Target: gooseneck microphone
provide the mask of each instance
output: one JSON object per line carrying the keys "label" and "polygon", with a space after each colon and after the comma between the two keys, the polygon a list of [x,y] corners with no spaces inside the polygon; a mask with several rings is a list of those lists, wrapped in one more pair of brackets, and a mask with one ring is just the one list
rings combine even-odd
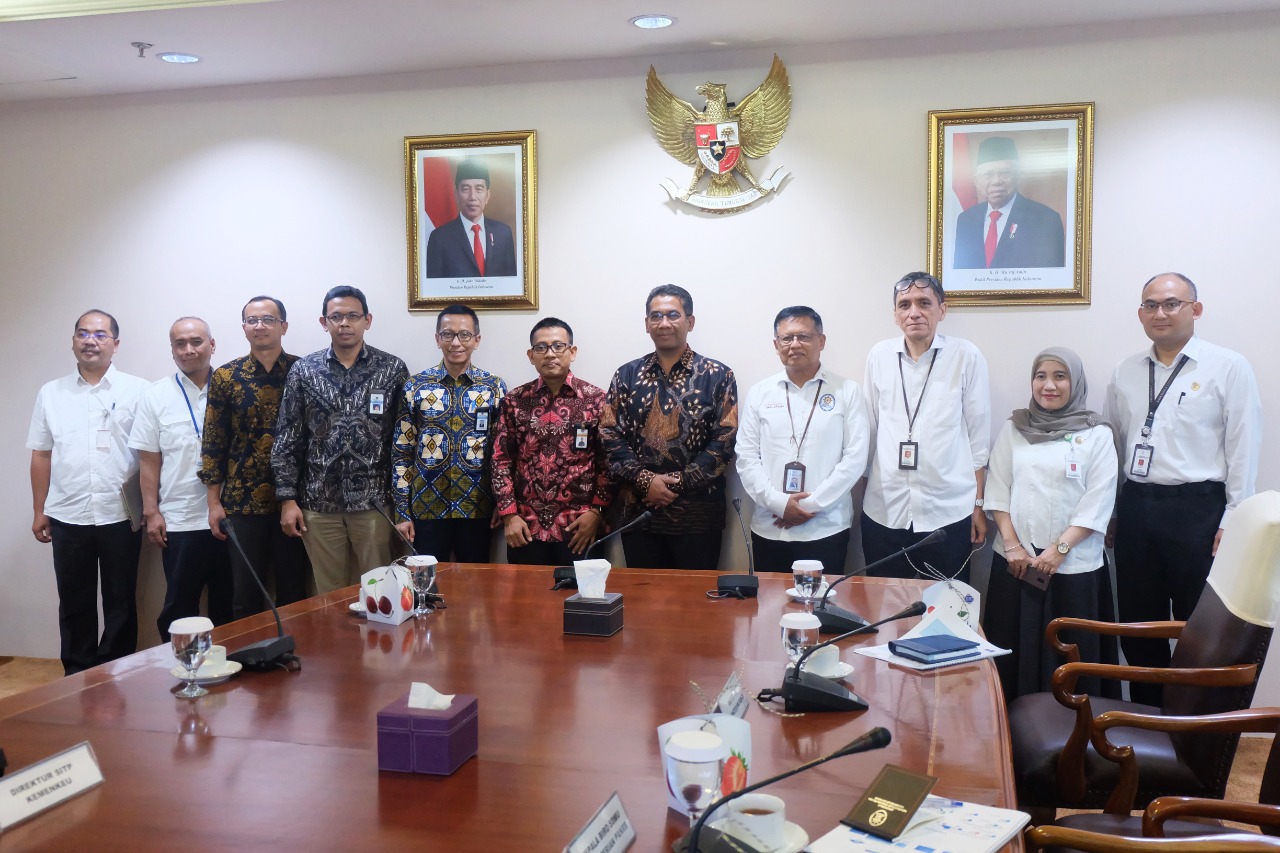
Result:
{"label": "gooseneck microphone", "polygon": [[869,622],[857,614],[830,603],[828,599],[835,587],[849,578],[864,575],[868,570],[898,558],[913,550],[927,545],[945,541],[947,532],[942,528],[938,528],[920,541],[872,563],[855,573],[843,576],[830,584],[826,592],[815,606],[814,611],[821,623],[820,633],[843,633],[869,627]]}
{"label": "gooseneck microphone", "polygon": [[[673,848],[681,853],[716,853],[721,850],[728,851],[756,850],[738,839],[726,837],[723,833],[713,829],[703,829],[708,818],[728,802],[837,758],[884,748],[891,743],[892,737],[889,731],[883,727],[877,727],[836,751],[722,797],[711,804],[693,825],[687,835]],[[702,835],[708,841],[704,848],[699,846]]]}
{"label": "gooseneck microphone", "polygon": [[[623,533],[639,525],[652,517],[652,512],[647,510],[630,522],[623,526],[596,540],[586,551],[583,555],[582,560],[589,559],[593,551],[602,544],[619,536]],[[576,573],[573,566],[563,566],[554,568],[553,575],[554,584],[551,590],[566,589],[577,589]]]}
{"label": "gooseneck microphone", "polygon": [[862,626],[836,637],[810,647],[798,660],[794,666],[784,677],[782,685],[778,690],[763,690],[757,695],[759,701],[769,701],[779,696],[784,699],[786,712],[858,711],[867,709],[867,703],[856,694],[834,681],[803,669],[804,664],[815,651],[856,635],[873,632],[879,626],[892,621],[923,615],[928,607],[921,601],[916,601],[900,612],[879,621]]}
{"label": "gooseneck microphone", "polygon": [[219,521],[219,529],[233,544],[270,607],[275,619],[278,633],[277,637],[256,642],[227,655],[228,660],[238,662],[251,670],[266,671],[277,668],[287,668],[290,663],[300,663],[300,659],[295,655],[295,639],[286,635],[275,603],[262,582],[258,573],[243,548],[233,527],[225,517]]}
{"label": "gooseneck microphone", "polygon": [[717,580],[717,589],[721,598],[733,597],[739,599],[758,596],[759,580],[754,571],[754,560],[751,540],[742,513],[742,499],[735,497],[732,502],[743,535],[748,557],[748,574],[730,574],[720,575]]}
{"label": "gooseneck microphone", "polygon": [[419,554],[414,545],[413,541],[400,530],[392,518],[386,511],[381,499],[377,499],[372,502],[373,508],[388,521],[392,529],[408,548],[411,555],[418,556]]}

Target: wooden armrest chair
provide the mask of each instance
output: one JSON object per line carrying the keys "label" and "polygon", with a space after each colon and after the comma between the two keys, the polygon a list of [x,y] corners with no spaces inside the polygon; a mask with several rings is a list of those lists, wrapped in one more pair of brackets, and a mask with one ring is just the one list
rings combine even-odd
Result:
{"label": "wooden armrest chair", "polygon": [[1066,851],[1084,851],[1088,853],[1185,853],[1251,853],[1280,850],[1280,839],[1243,833],[1238,833],[1201,838],[1125,838],[1054,826],[1028,827],[1024,836],[1029,850],[1062,853]]}
{"label": "wooden armrest chair", "polygon": [[[1047,629],[1047,638],[1068,660],[1053,676],[1052,692],[1019,697],[1009,707],[1013,759],[1020,806],[1029,809],[1104,807],[1121,780],[1117,752],[1093,726],[1094,718],[1120,711],[1134,716],[1123,719],[1201,716],[1245,709],[1251,703],[1280,607],[1280,494],[1268,491],[1243,502],[1233,513],[1200,601],[1188,621],[1121,624],[1075,619],[1055,619]],[[1133,803],[1141,808],[1160,795],[1178,795],[1222,799],[1240,731],[1208,728],[1195,731],[1149,727],[1126,729],[1126,746],[1135,768]],[[1092,631],[1119,636],[1141,636],[1178,639],[1168,670],[1081,662],[1077,646],[1060,638],[1067,630]],[[1164,684],[1164,708],[1089,696],[1074,692],[1077,680],[1084,675]]]}

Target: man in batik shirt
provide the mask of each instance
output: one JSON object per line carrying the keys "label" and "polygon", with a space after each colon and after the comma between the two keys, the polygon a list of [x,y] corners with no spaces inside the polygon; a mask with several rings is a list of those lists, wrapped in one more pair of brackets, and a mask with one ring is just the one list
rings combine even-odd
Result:
{"label": "man in batik shirt", "polygon": [[496,424],[498,405],[507,392],[503,379],[472,365],[472,356],[480,343],[479,319],[473,309],[457,304],[444,308],[437,317],[436,341],[444,356],[441,363],[412,377],[404,386],[402,415],[394,438],[392,483],[399,530],[414,541],[416,551],[444,561],[489,562],[493,506],[489,478],[489,443]]}
{"label": "man in batik shirt", "polygon": [[621,536],[628,567],[680,568],[713,570],[717,568],[725,519],[725,471],[733,457],[738,417],[736,380],[732,371],[722,363],[695,353],[686,342],[695,324],[692,299],[687,291],[673,284],[654,288],[646,302],[646,328],[654,343],[655,352],[621,366],[612,378],[600,424],[612,478],[621,483],[622,524],[649,508],[654,516],[647,524]]}
{"label": "man in batik shirt", "polygon": [[609,502],[609,478],[598,429],[605,391],[574,376],[569,369],[577,354],[571,327],[563,321],[549,316],[533,326],[527,355],[539,378],[514,389],[501,402],[492,457],[492,485],[498,513],[502,520],[509,564],[570,564],[594,542],[602,527],[602,514]]}

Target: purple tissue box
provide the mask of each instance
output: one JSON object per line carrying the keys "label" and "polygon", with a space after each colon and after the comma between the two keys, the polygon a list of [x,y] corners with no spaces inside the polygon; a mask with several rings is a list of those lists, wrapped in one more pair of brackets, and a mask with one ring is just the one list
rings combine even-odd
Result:
{"label": "purple tissue box", "polygon": [[468,759],[478,753],[478,701],[474,694],[456,694],[448,709],[438,710],[410,709],[407,694],[377,713],[378,766],[380,770],[441,775],[450,775]]}

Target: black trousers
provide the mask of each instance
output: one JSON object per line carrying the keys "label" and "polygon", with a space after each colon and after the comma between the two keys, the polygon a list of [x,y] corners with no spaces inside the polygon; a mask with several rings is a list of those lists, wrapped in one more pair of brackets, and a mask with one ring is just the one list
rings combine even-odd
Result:
{"label": "black trousers", "polygon": [[662,534],[645,531],[623,533],[621,537],[627,566],[631,568],[660,568],[715,571],[718,567],[721,545],[721,530],[700,533],[678,534]]}
{"label": "black trousers", "polygon": [[[61,658],[65,674],[69,675],[133,653],[137,647],[138,622],[136,608],[136,587],[142,531],[133,531],[128,521],[105,525],[74,525],[51,519],[52,550],[59,600],[59,623],[61,642]],[[101,638],[98,633],[98,576],[101,580],[103,622]]]}
{"label": "black trousers", "polygon": [[[1219,481],[1168,486],[1126,481],[1117,500],[1114,553],[1116,560],[1117,594],[1120,621],[1153,621],[1188,618],[1200,598],[1212,561],[1212,547],[1226,504],[1225,485]],[[1168,667],[1171,656],[1168,640],[1141,638],[1123,638],[1120,645],[1129,664],[1147,667]],[[1162,686],[1130,683],[1131,699],[1145,704],[1162,706]]]}
{"label": "black trousers", "polygon": [[415,520],[414,548],[418,553],[434,556],[441,562],[453,561],[472,563],[490,563],[492,531],[488,517],[481,519],[457,519]]}
{"label": "black trousers", "polygon": [[163,642],[170,642],[168,627],[176,619],[200,615],[200,597],[207,586],[208,592],[207,605],[208,615],[216,627],[232,620],[232,578],[227,543],[216,538],[207,530],[172,532],[167,533],[167,546],[162,549],[162,562],[167,584],[165,600],[157,621],[158,631]]}
{"label": "black trousers", "polygon": [[[284,605],[305,599],[308,595],[311,566],[301,539],[286,535],[280,526],[278,513],[259,515],[240,515],[227,517],[254,569],[268,589],[274,577],[275,604]],[[236,620],[265,611],[270,607],[253,577],[249,567],[233,544],[228,543],[233,587],[232,614]]]}
{"label": "black trousers", "polygon": [[514,548],[507,546],[507,561],[512,564],[535,565],[572,566],[575,560],[582,559],[582,555],[573,553],[570,549],[567,541],[553,542],[535,540],[526,545]]}
{"label": "black trousers", "polygon": [[762,572],[792,572],[792,563],[798,560],[817,560],[823,563],[823,574],[843,575],[851,530],[846,529],[830,536],[811,541],[783,541],[768,539],[752,532],[751,537],[755,570]]}
{"label": "black trousers", "polygon": [[[960,520],[946,525],[942,528],[946,533],[946,539],[917,549],[908,554],[868,571],[868,576],[913,579],[926,579],[930,578],[912,568],[912,562],[923,571],[926,562],[946,576],[968,583],[970,579],[969,557],[974,547],[970,542],[972,520],[970,515]],[[912,528],[896,529],[882,526],[863,514],[861,518],[862,546],[865,564],[869,565],[921,540],[933,531],[916,531]]]}

